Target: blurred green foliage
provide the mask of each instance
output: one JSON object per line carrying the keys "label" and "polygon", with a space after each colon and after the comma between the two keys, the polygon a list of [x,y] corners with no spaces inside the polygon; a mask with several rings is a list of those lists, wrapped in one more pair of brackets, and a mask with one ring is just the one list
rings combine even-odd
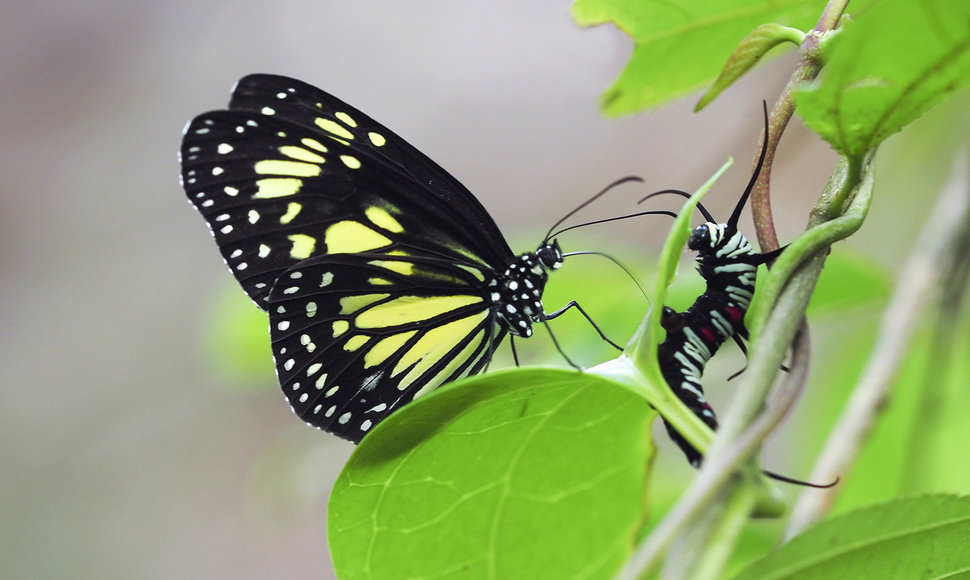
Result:
{"label": "blurred green foliage", "polygon": [[964,576],[970,565],[970,552],[967,548],[966,528],[970,519],[970,498],[941,495],[900,499],[868,507],[824,522],[773,551],[769,556],[731,577],[738,579],[757,578],[763,580],[787,578],[809,579],[853,578],[954,578]]}

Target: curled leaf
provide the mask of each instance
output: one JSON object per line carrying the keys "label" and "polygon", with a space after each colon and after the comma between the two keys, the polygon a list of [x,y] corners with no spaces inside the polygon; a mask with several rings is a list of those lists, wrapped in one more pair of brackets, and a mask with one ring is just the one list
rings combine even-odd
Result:
{"label": "curled leaf", "polygon": [[720,74],[695,107],[695,112],[702,109],[715,98],[744,74],[753,68],[762,57],[774,47],[786,42],[790,42],[797,46],[801,44],[805,34],[799,30],[777,24],[769,23],[757,27],[744,38],[727,60]]}

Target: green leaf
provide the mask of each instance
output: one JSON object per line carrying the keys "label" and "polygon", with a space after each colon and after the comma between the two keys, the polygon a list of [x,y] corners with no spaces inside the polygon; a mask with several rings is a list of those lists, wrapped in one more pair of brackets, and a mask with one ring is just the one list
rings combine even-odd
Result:
{"label": "green leaf", "polygon": [[702,109],[744,74],[753,68],[757,62],[773,48],[785,42],[790,42],[799,47],[805,35],[799,30],[772,23],[759,26],[750,32],[741,42],[733,53],[729,57],[720,74],[695,107],[695,112]]}
{"label": "green leaf", "polygon": [[882,578],[950,578],[965,577],[970,566],[967,530],[970,526],[970,498],[963,496],[933,495],[898,500],[862,509],[824,521],[777,549],[762,560],[742,570],[735,578],[779,579]]}
{"label": "green leaf", "polygon": [[598,376],[566,370],[516,369],[474,377],[447,385],[403,407],[377,426],[359,445],[335,483],[328,510],[328,536],[337,574],[342,580],[422,577],[503,578],[611,578],[628,557],[647,514],[646,490],[653,450],[649,428],[654,414],[636,389]]}
{"label": "green leaf", "polygon": [[826,64],[818,80],[794,93],[799,113],[807,125],[844,155],[857,158],[955,92],[970,84],[970,3],[961,1],[939,2],[914,2],[910,0],[883,0],[861,14],[854,14],[854,22],[824,44]]}
{"label": "green leaf", "polygon": [[616,116],[654,107],[698,89],[714,79],[739,42],[755,27],[770,22],[803,30],[813,27],[826,3],[821,0],[679,0],[657,1],[635,0],[576,0],[571,9],[574,20],[583,27],[612,22],[631,37],[635,44],[632,56],[617,80],[603,95],[601,105],[607,115]]}

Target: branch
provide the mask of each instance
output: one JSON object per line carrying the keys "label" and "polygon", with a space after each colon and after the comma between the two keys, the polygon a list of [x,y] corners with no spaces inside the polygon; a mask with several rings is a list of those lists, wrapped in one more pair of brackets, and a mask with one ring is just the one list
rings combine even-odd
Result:
{"label": "branch", "polygon": [[[795,70],[772,109],[770,115],[770,132],[764,168],[752,191],[752,215],[760,248],[764,251],[769,251],[779,247],[771,210],[770,189],[770,180],[775,152],[783,134],[794,112],[793,91],[800,85],[817,77],[822,67],[822,60],[818,45],[820,39],[835,29],[846,7],[848,0],[830,0],[815,28],[806,35],[800,49],[799,61]],[[753,160],[759,159],[757,152]]]}

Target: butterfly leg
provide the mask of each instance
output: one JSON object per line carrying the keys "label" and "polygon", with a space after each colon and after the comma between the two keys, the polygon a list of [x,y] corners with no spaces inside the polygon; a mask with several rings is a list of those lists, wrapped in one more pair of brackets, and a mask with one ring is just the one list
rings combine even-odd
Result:
{"label": "butterfly leg", "polygon": [[552,330],[552,329],[545,318],[542,321],[548,331],[551,338],[557,350],[570,366],[571,366],[577,370],[582,371],[582,367],[573,362],[564,351],[561,347]]}
{"label": "butterfly leg", "polygon": [[515,344],[514,336],[510,336],[509,339],[510,346],[512,353],[513,359],[516,367],[520,366],[519,358],[518,358],[516,349]]}
{"label": "butterfly leg", "polygon": [[608,338],[582,307],[574,300],[554,312],[543,314],[543,321],[545,321],[556,318],[571,308],[575,307],[587,320],[590,324],[597,332],[602,339],[620,351],[624,348]]}

